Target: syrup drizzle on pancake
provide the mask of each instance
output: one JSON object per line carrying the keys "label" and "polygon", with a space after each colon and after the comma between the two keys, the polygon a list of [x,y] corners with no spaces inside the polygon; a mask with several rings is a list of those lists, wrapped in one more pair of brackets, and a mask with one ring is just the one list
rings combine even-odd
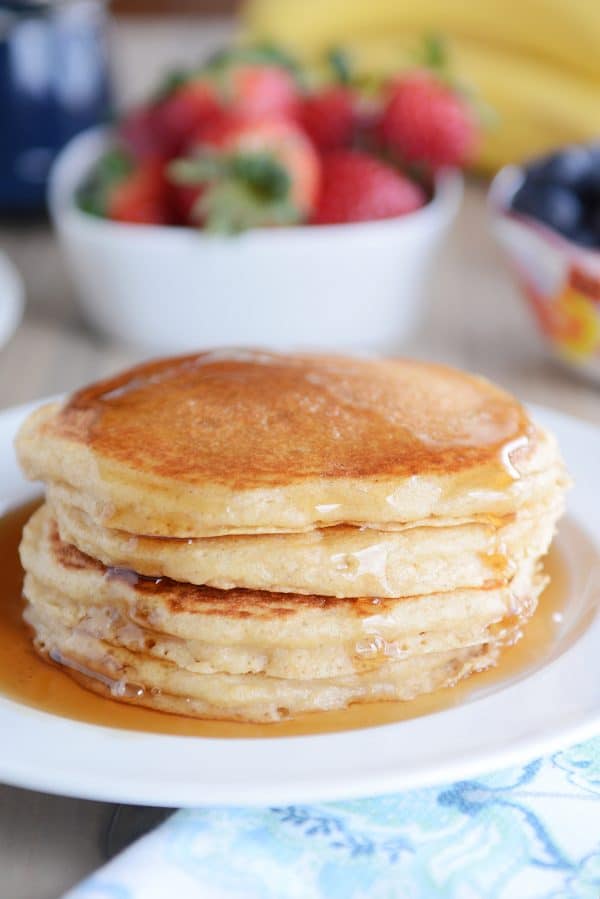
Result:
{"label": "syrup drizzle on pancake", "polygon": [[496,477],[486,479],[486,490],[500,490],[519,477],[519,459],[527,450],[533,432],[526,412],[514,398],[479,378],[429,363],[366,360],[222,351],[148,363],[76,392],[61,413],[56,427],[65,435],[85,442],[102,458],[123,461],[133,468],[192,482],[208,480],[244,487],[279,484],[303,478],[415,476],[431,473],[460,473],[477,466],[492,464]]}
{"label": "syrup drizzle on pancake", "polygon": [[[62,667],[45,661],[34,650],[29,630],[22,620],[23,603],[21,598],[22,572],[18,557],[18,549],[22,528],[38,503],[19,507],[0,519],[0,561],[2,565],[4,589],[0,598],[0,693],[25,705],[60,716],[98,725],[138,731],[217,738],[266,738],[333,732],[374,726],[408,719],[450,708],[522,675],[541,664],[550,656],[569,593],[568,574],[558,550],[553,547],[546,562],[546,571],[551,577],[551,584],[541,598],[537,612],[528,624],[522,640],[504,650],[497,667],[475,675],[451,689],[446,689],[406,702],[384,702],[351,706],[348,710],[304,715],[292,721],[264,725],[194,719],[160,712],[111,700],[90,692],[70,677]],[[120,690],[134,689],[135,685],[121,685]]]}

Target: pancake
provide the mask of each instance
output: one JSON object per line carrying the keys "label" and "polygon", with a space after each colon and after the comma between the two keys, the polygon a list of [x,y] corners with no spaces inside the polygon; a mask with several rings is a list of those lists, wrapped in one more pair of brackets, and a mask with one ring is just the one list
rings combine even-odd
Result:
{"label": "pancake", "polygon": [[47,501],[26,526],[21,546],[27,618],[37,650],[91,689],[121,700],[192,716],[268,722],[310,711],[345,708],[349,703],[407,699],[444,687],[496,663],[503,647],[519,638],[545,583],[540,567],[563,507],[567,476],[554,438],[532,421],[516,399],[481,378],[429,363],[225,350],[151,362],[77,392],[65,402],[46,405],[29,416],[17,436],[17,454],[28,477],[45,481]]}
{"label": "pancake", "polygon": [[187,538],[239,534],[298,532],[340,524],[370,525],[379,529],[433,521],[479,520],[505,516],[522,507],[550,502],[560,488],[562,467],[554,439],[533,423],[515,398],[482,379],[438,365],[406,360],[372,360],[337,357],[222,351],[149,363],[79,391],[64,404],[46,405],[28,418],[17,438],[17,452],[27,476],[51,483],[56,496],[86,512],[97,525],[139,535]]}
{"label": "pancake", "polygon": [[238,587],[270,591],[328,595],[348,598],[365,596],[398,597],[498,585],[509,581],[519,561],[528,556],[541,557],[547,550],[563,505],[559,500],[546,507],[521,509],[517,516],[507,516],[498,527],[490,522],[466,523],[453,526],[421,526],[394,532],[338,525],[296,534],[247,535],[188,539],[145,537],[99,526],[86,513],[55,498],[51,489],[49,495],[62,540],[109,566],[131,569],[145,576],[169,578],[198,585],[207,585],[226,590]]}
{"label": "pancake", "polygon": [[455,683],[460,678],[495,663],[503,645],[519,637],[523,621],[532,614],[544,583],[536,558],[524,559],[507,585],[398,599],[373,598],[343,599],[249,590],[223,590],[142,577],[130,571],[110,569],[63,541],[48,505],[38,509],[24,530],[20,556],[27,572],[24,591],[28,601],[26,619],[34,629],[37,648],[91,689],[154,708],[191,715],[255,721],[273,721],[302,712],[345,707],[352,702],[410,698]]}

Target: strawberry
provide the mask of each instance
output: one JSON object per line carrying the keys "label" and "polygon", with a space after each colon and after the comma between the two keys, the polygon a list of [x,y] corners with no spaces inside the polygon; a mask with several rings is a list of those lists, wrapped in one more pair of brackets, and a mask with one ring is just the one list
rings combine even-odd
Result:
{"label": "strawberry", "polygon": [[80,207],[91,214],[112,219],[116,221],[143,224],[168,224],[171,218],[169,211],[167,185],[164,176],[163,163],[159,160],[149,160],[137,163],[129,156],[121,151],[115,150],[108,153],[101,159],[94,172],[80,191],[78,198]]}
{"label": "strawberry", "polygon": [[164,136],[160,127],[158,105],[149,105],[136,108],[129,112],[119,123],[117,133],[120,141],[129,153],[139,159],[159,158],[167,154]]}
{"label": "strawberry", "polygon": [[140,164],[137,168],[112,191],[107,206],[107,216],[116,221],[143,224],[168,224],[170,217],[168,212],[167,203],[166,187],[163,174],[163,165],[158,161],[149,161]]}
{"label": "strawberry", "polygon": [[201,126],[221,114],[221,102],[213,85],[206,79],[199,77],[190,79],[159,103],[156,112],[156,126],[163,137],[164,155],[168,157],[179,154]]}
{"label": "strawberry", "polygon": [[296,118],[299,100],[299,88],[291,63],[273,48],[249,47],[221,52],[200,69],[192,73],[172,75],[158,92],[154,100],[126,115],[119,126],[119,135],[126,148],[139,159],[163,157],[167,158],[181,153],[201,126],[225,114],[250,120],[268,117]]}
{"label": "strawberry", "polygon": [[380,125],[380,134],[384,144],[408,163],[424,163],[434,169],[444,166],[462,166],[472,158],[476,146],[477,130],[474,116],[467,100],[430,72],[418,70],[400,79],[390,86]]}
{"label": "strawberry", "polygon": [[148,105],[135,109],[124,117],[119,126],[118,133],[121,141],[129,152],[139,159],[167,158],[180,152],[201,125],[215,116],[221,114],[221,105],[213,86],[204,79],[190,79],[163,98]]}
{"label": "strawberry", "polygon": [[256,45],[221,51],[210,60],[204,70],[205,77],[209,78],[215,87],[224,111],[233,116],[252,120],[266,118],[296,118],[299,100],[299,81],[295,63],[279,49],[270,45]]}
{"label": "strawberry", "polygon": [[175,224],[194,226],[198,225],[198,208],[200,199],[204,192],[204,185],[177,184],[170,180],[168,184],[169,198],[169,206],[171,210]]}
{"label": "strawberry", "polygon": [[298,88],[292,76],[284,69],[273,66],[236,66],[231,70],[225,90],[225,104],[231,113],[247,119],[259,119],[265,117],[295,118],[298,107]]}
{"label": "strawberry", "polygon": [[240,120],[229,116],[217,120],[200,131],[195,149],[188,157],[177,160],[169,167],[169,175],[175,183],[202,187],[201,199],[193,209],[199,223],[212,231],[233,232],[252,227],[295,224],[307,219],[311,214],[318,189],[319,161],[312,144],[300,129],[290,121],[276,119],[266,119],[255,121]]}
{"label": "strawberry", "polygon": [[225,115],[250,120],[272,117],[295,118],[298,102],[298,89],[290,73],[281,67],[237,62],[234,57],[229,64],[209,69],[184,83],[161,103],[158,112],[158,126],[167,137],[174,153],[180,152],[203,125]]}
{"label": "strawberry", "polygon": [[312,220],[314,224],[333,224],[375,220],[396,217],[410,212],[422,206],[426,200],[425,194],[421,187],[387,164],[364,152],[353,150],[338,150],[325,155],[322,161],[322,177],[320,194]]}
{"label": "strawberry", "polygon": [[303,100],[300,111],[300,123],[318,149],[322,151],[326,151],[349,146],[353,139],[357,119],[355,94],[350,88],[339,85],[328,87],[321,91],[308,96]]}

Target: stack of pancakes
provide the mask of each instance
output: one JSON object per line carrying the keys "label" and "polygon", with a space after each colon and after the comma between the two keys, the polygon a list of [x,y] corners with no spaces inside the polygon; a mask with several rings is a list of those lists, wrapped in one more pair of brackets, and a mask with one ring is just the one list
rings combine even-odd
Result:
{"label": "stack of pancakes", "polygon": [[27,476],[47,483],[46,501],[25,527],[21,549],[25,571],[26,619],[34,631],[36,648],[94,691],[163,710],[192,716],[270,722],[308,711],[342,708],[354,702],[407,699],[454,683],[495,663],[503,647],[519,637],[545,583],[540,564],[562,510],[566,476],[554,439],[531,421],[523,408],[509,395],[481,379],[445,367],[405,360],[383,361],[236,351],[205,353],[147,364],[78,392],[64,404],[50,404],[32,413],[19,434],[16,448]]}

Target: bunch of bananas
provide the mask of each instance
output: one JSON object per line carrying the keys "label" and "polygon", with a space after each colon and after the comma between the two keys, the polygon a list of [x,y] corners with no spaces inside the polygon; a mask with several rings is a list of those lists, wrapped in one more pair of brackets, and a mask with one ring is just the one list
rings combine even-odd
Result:
{"label": "bunch of bananas", "polygon": [[571,141],[576,142],[600,136],[600,0],[397,0],[249,0],[243,12],[244,32],[254,39],[268,39],[286,45],[306,62],[316,64],[333,45],[345,48],[359,77],[384,78],[406,67],[414,67],[424,35],[435,31],[447,38],[451,67],[458,80],[474,88],[483,103],[494,111],[493,123],[486,129],[477,163],[479,170],[490,173],[507,162],[517,162]]}

